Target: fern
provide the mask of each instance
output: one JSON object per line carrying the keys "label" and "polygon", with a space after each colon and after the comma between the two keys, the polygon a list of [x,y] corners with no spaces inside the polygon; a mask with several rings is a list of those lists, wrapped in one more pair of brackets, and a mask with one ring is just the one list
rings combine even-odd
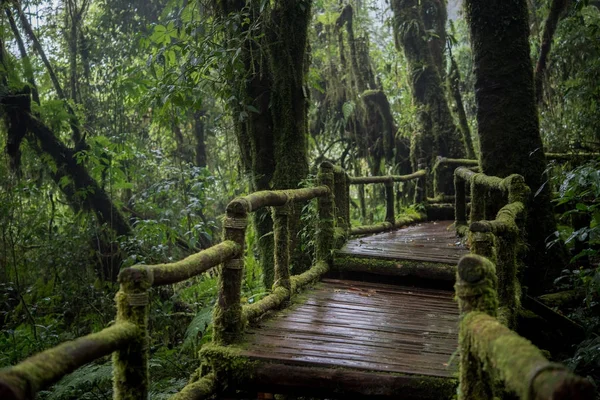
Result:
{"label": "fern", "polygon": [[[52,390],[40,392],[39,399],[54,400],[83,399],[93,399],[105,397],[108,395],[111,389],[112,371],[112,363],[109,362],[104,364],[88,364],[78,369],[72,373],[66,376],[53,386]],[[103,393],[98,396],[97,390]]]}
{"label": "fern", "polygon": [[199,344],[199,339],[203,338],[207,332],[207,329],[212,319],[212,313],[213,307],[212,304],[206,306],[199,311],[189,325],[186,331],[181,349],[181,351],[190,350],[195,353]]}

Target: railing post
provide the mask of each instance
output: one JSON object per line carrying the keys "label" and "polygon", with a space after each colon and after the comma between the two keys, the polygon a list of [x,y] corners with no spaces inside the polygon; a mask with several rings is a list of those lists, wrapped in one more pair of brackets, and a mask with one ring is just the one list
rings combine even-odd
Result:
{"label": "railing post", "polygon": [[120,288],[115,297],[117,311],[116,322],[133,322],[139,329],[139,336],[124,349],[113,353],[113,387],[115,400],[144,400],[148,398],[149,379],[148,375],[149,347],[148,324],[149,296],[148,292],[153,282],[153,276],[149,269],[142,267],[124,269],[119,275],[118,280],[120,284]]}
{"label": "railing post", "polygon": [[517,279],[516,274],[517,270],[516,265],[516,247],[517,243],[516,238],[517,232],[507,232],[500,235],[496,236],[496,257],[498,284],[498,296],[500,305],[505,311],[502,316],[501,322],[505,323],[507,327],[512,328],[515,326],[515,311],[519,305],[517,298]]}
{"label": "railing post", "polygon": [[395,211],[394,186],[393,188],[394,183],[392,179],[388,180],[390,181],[385,182],[386,204],[386,213],[385,220],[393,225],[395,224]]}
{"label": "railing post", "polygon": [[485,200],[486,193],[485,186],[477,182],[477,174],[471,180],[471,204],[470,219],[471,223],[477,221],[483,220],[485,217]]}
{"label": "railing post", "polygon": [[[475,255],[468,255],[459,260],[455,289],[462,318],[471,311],[480,311],[495,317],[497,312],[498,302],[496,294],[496,287],[497,283],[494,264],[485,258]],[[474,354],[473,345],[463,323],[461,323],[459,332],[460,362],[458,400],[483,399],[494,399],[494,384],[492,378]]]}
{"label": "railing post", "polygon": [[335,211],[337,227],[341,228],[346,235],[350,228],[349,219],[349,183],[346,172],[340,167],[335,166],[334,169],[334,193]]}
{"label": "railing post", "polygon": [[318,224],[316,238],[316,257],[317,261],[323,260],[329,263],[332,259],[332,255],[334,236],[334,223],[335,223],[333,194],[334,186],[334,168],[332,164],[328,162],[323,162],[320,166],[318,176],[318,185],[327,186],[330,190],[329,194],[318,199]]}
{"label": "railing post", "polygon": [[238,257],[227,261],[223,265],[219,278],[219,294],[213,317],[214,325],[213,341],[219,344],[228,344],[233,342],[242,334],[244,323],[242,317],[241,290],[244,262],[245,233],[247,225],[247,212],[248,206],[242,202],[234,200],[228,206],[224,226],[225,230],[224,239],[236,242],[241,249]]}
{"label": "railing post", "polygon": [[[425,202],[427,198],[427,175],[429,171],[427,169],[426,173],[423,177],[416,179],[415,198],[415,203],[417,204]],[[426,167],[426,163],[425,159],[419,159],[418,161],[417,170],[425,169]]]}
{"label": "railing post", "polygon": [[467,223],[467,215],[466,211],[467,207],[466,194],[466,183],[455,171],[454,175],[455,197],[455,227],[458,229],[459,226],[465,226]]}
{"label": "railing post", "polygon": [[280,207],[272,207],[273,211],[274,253],[275,275],[274,287],[281,286],[291,292],[291,286],[289,265],[290,259],[290,240],[289,221],[288,217],[293,205],[288,204]]}

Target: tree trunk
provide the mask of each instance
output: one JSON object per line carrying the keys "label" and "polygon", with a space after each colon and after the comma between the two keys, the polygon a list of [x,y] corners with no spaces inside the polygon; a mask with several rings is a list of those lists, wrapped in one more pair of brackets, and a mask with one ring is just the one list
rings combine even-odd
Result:
{"label": "tree trunk", "polygon": [[[285,189],[298,188],[300,184],[308,175],[308,120],[307,116],[308,102],[304,85],[304,78],[308,68],[308,24],[310,20],[312,0],[281,0],[276,2],[271,11],[266,35],[269,45],[267,50],[272,77],[271,110],[275,147],[275,172],[273,176],[273,185],[275,189]],[[298,233],[301,228],[300,217],[302,205],[296,204],[294,215],[289,216],[291,258],[292,272],[295,274],[307,269],[310,265],[304,261],[305,253],[301,248]]]}
{"label": "tree trunk", "polygon": [[472,159],[476,158],[475,154],[469,126],[460,90],[460,80],[461,82],[460,72],[457,64],[450,53],[450,70],[448,76],[448,82],[451,93],[455,103],[455,114],[459,122],[459,128],[461,132],[466,152],[468,158]]}
{"label": "tree trunk", "polygon": [[[233,85],[236,101],[233,107],[235,113],[233,118],[236,123],[236,134],[240,151],[241,159],[244,170],[251,178],[252,191],[269,190],[273,188],[272,182],[275,165],[273,126],[272,116],[270,111],[272,84],[270,66],[262,49],[260,45],[253,38],[244,41],[241,54],[244,65],[244,72],[235,78]],[[263,271],[263,283],[268,290],[273,285],[274,267],[273,238],[271,234],[273,230],[272,216],[269,210],[260,210],[252,214],[257,237],[257,245],[259,256],[259,262]],[[246,5],[246,0],[229,0],[217,2],[220,15],[224,18],[231,13],[240,13]],[[265,17],[259,15],[258,4],[254,2],[250,4],[250,16],[255,19]],[[247,104],[252,106],[256,111],[251,111],[247,108]],[[240,32],[231,32],[232,37]],[[268,12],[268,5],[264,12]],[[265,39],[256,39],[260,41]]]}
{"label": "tree trunk", "polygon": [[203,168],[207,166],[206,140],[205,123],[204,118],[205,114],[205,110],[198,110],[193,112],[193,116],[194,126],[193,126],[196,143],[195,150],[195,156],[196,166]]}
{"label": "tree trunk", "polygon": [[[413,138],[411,145],[411,160],[416,171],[418,159],[425,159],[427,167],[431,168],[438,156],[454,158],[464,158],[465,150],[460,137],[460,133],[455,125],[449,108],[440,76],[429,47],[425,30],[417,0],[393,0],[391,3],[394,14],[394,24],[396,44],[404,49],[411,79],[412,93],[413,99],[418,109],[420,130]],[[443,189],[445,193],[449,194],[453,192],[453,182],[447,182]],[[432,186],[428,184],[430,194],[433,194]]]}
{"label": "tree trunk", "polygon": [[546,251],[544,240],[556,231],[556,225],[550,201],[550,193],[545,174],[546,162],[540,133],[535,98],[533,76],[528,39],[529,31],[526,0],[466,0],[466,14],[469,22],[474,63],[478,129],[480,141],[480,163],[484,173],[501,177],[516,173],[523,175],[532,192],[528,209],[527,238],[530,246],[527,258],[526,282],[532,292],[537,292],[552,285],[553,279],[560,271],[565,260],[564,248],[556,246],[551,253]]}
{"label": "tree trunk", "polygon": [[546,69],[548,56],[550,52],[554,35],[558,24],[568,5],[571,0],[552,0],[550,11],[545,23],[540,51],[534,74],[535,80],[535,90],[537,102],[541,103],[543,96],[543,82]]}

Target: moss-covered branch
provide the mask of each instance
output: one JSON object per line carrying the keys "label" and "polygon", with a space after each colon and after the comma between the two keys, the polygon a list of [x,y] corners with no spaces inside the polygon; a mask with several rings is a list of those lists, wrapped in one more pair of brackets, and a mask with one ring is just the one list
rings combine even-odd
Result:
{"label": "moss-covered branch", "polygon": [[363,184],[387,183],[392,182],[402,182],[411,180],[416,179],[422,177],[426,175],[426,170],[420,170],[408,175],[403,175],[399,176],[395,175],[377,176],[363,177],[351,177],[349,183],[350,185]]}
{"label": "moss-covered branch", "polygon": [[69,373],[82,366],[103,356],[108,355],[117,350],[127,347],[128,343],[135,339],[140,334],[138,329],[133,323],[118,323],[99,332],[88,335],[60,345],[35,355],[10,368],[0,371],[0,393],[3,399],[10,400],[17,400],[34,399],[37,392],[56,382]]}
{"label": "moss-covered branch", "polygon": [[307,201],[314,198],[326,196],[329,192],[328,188],[324,186],[317,186],[317,187],[297,189],[266,191],[258,191],[243,197],[237,198],[231,201],[227,207],[228,211],[236,213],[249,213],[255,211],[260,208],[270,206],[282,206],[291,203]]}
{"label": "moss-covered branch", "polygon": [[523,203],[519,202],[516,202],[505,205],[498,213],[495,220],[488,221],[486,220],[475,221],[471,223],[470,228],[471,232],[490,232],[496,235],[514,234],[518,234],[518,227],[516,223],[517,219],[524,213],[525,207]]}
{"label": "moss-covered branch", "polygon": [[135,266],[130,268],[143,268],[148,270],[153,277],[153,286],[158,286],[176,283],[183,281],[200,274],[222,263],[227,260],[240,255],[241,249],[234,241],[225,241],[197,253],[177,262],[165,264],[161,264],[146,266]]}

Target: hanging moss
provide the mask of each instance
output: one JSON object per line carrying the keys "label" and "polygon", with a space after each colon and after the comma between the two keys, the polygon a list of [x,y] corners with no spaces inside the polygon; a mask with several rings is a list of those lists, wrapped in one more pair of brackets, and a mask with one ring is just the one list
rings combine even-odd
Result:
{"label": "hanging moss", "polygon": [[[412,79],[411,83],[413,100],[418,109],[419,130],[411,145],[411,157],[413,157],[413,168],[420,158],[426,160],[426,166],[430,168],[434,165],[437,156],[461,158],[466,154],[461,140],[459,131],[455,125],[449,109],[439,72],[427,42],[427,34],[422,20],[420,3],[416,0],[392,0],[391,5],[394,15],[395,40],[398,47],[402,47],[409,67],[409,75]],[[443,193],[452,194],[452,182],[448,181]]]}

